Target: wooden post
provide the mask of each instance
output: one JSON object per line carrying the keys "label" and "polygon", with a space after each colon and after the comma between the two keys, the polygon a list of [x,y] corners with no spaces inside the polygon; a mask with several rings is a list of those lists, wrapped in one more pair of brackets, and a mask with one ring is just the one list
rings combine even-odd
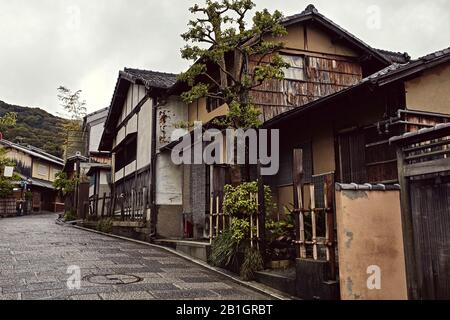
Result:
{"label": "wooden post", "polygon": [[315,194],[315,186],[311,184],[310,188],[311,206],[310,204],[311,214],[312,235],[313,249],[313,256],[314,260],[318,260],[318,256],[317,235],[317,222],[316,215]]}
{"label": "wooden post", "polygon": [[214,203],[214,199],[213,195],[211,195],[210,200],[210,231],[209,229],[210,237],[210,244],[212,244],[213,240],[213,227],[214,229],[213,223],[213,219]]}
{"label": "wooden post", "polygon": [[220,230],[220,205],[220,199],[218,195],[216,198],[216,236],[218,237],[220,233],[219,228]]}
{"label": "wooden post", "polygon": [[306,253],[305,238],[304,220],[303,207],[303,179],[304,175],[303,164],[303,149],[294,149],[293,164],[293,178],[294,200],[294,211],[296,223],[296,242],[298,245],[298,249],[297,256],[303,259],[307,257]]}
{"label": "wooden post", "polygon": [[[254,225],[253,220],[253,214],[250,214],[250,244],[252,249],[254,246],[254,240],[253,225]],[[251,197],[253,197],[252,195]]]}
{"label": "wooden post", "polygon": [[103,198],[102,209],[101,214],[101,218],[105,217],[104,216],[106,201],[106,193],[104,193]]}
{"label": "wooden post", "polygon": [[334,185],[334,180],[333,175],[329,175],[325,177],[324,190],[324,206],[326,210],[325,214],[326,216],[326,231],[327,253],[327,259],[330,263],[331,270],[330,271],[330,275],[332,280],[336,280],[336,254],[335,247],[336,239],[335,235],[334,208],[334,198],[333,194],[334,190],[333,183]]}
{"label": "wooden post", "polygon": [[406,269],[409,299],[415,300],[419,299],[419,292],[417,264],[415,250],[414,235],[413,220],[411,207],[409,179],[405,175],[405,156],[403,150],[403,146],[397,146],[397,154],[399,182],[401,186],[401,205],[402,223],[404,247],[406,262]]}
{"label": "wooden post", "polygon": [[261,172],[261,163],[258,163],[258,215],[257,219],[259,219],[258,226],[259,224],[259,247],[260,253],[263,258],[263,261],[266,262],[266,219],[265,188],[264,183]]}
{"label": "wooden post", "polygon": [[122,198],[121,199],[120,203],[121,207],[121,216],[123,221],[125,221],[125,216],[124,201],[126,199]]}
{"label": "wooden post", "polygon": [[[260,249],[260,227],[259,220],[260,220],[258,216],[257,215],[256,222],[256,242],[258,250]],[[259,199],[258,195],[255,195],[256,205],[257,203],[257,208],[259,208]]]}

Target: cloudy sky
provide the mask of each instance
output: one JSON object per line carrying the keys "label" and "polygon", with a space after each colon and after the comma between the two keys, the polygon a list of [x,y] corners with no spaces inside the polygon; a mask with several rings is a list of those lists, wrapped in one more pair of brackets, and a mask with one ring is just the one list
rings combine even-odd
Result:
{"label": "cloudy sky", "polygon": [[[190,5],[204,0],[102,0],[0,0],[0,99],[9,103],[26,106],[38,106],[56,115],[61,111],[56,96],[56,88],[60,85],[83,90],[83,96],[88,104],[88,111],[94,111],[109,105],[119,70],[125,67],[132,67],[176,73],[186,68],[188,64],[180,58],[179,49],[184,44],[179,36],[185,29],[190,16],[187,10]],[[266,7],[271,10],[280,9],[286,16],[301,12],[309,3],[313,3],[319,11],[372,46],[395,51],[407,52],[413,57],[418,57],[450,46],[448,34],[450,27],[450,0],[416,0],[402,1],[380,0],[280,0],[255,0],[259,9]]]}

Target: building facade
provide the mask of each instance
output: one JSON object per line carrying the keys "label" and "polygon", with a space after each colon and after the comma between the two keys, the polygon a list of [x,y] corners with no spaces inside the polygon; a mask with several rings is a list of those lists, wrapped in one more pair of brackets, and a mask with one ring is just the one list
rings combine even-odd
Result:
{"label": "building facade", "polygon": [[7,156],[16,163],[15,171],[19,174],[22,180],[18,185],[15,191],[15,195],[18,200],[23,199],[28,196],[31,207],[31,211],[36,213],[44,211],[56,212],[60,212],[64,211],[64,205],[53,185],[57,175],[62,171],[64,164],[63,160],[55,156],[49,154],[40,149],[30,146],[23,146],[4,140],[0,140],[0,146],[7,150]]}

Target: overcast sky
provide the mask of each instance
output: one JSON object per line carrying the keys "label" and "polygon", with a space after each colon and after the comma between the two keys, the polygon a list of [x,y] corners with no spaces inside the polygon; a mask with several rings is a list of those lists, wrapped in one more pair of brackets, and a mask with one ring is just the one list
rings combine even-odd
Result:
{"label": "overcast sky", "polygon": [[[190,14],[187,10],[190,5],[204,0],[0,0],[0,100],[19,105],[40,107],[54,114],[58,114],[60,110],[56,96],[56,88],[60,85],[82,90],[90,112],[108,106],[110,102],[119,70],[130,67],[177,73],[189,66],[180,56],[179,49],[184,45],[179,35],[185,31]],[[396,51],[407,52],[413,57],[418,57],[450,46],[450,0],[415,0],[403,1],[381,0],[281,0],[256,0],[258,9],[266,7],[271,10],[278,9],[286,15],[298,14],[310,3],[314,4],[320,12],[373,47]]]}

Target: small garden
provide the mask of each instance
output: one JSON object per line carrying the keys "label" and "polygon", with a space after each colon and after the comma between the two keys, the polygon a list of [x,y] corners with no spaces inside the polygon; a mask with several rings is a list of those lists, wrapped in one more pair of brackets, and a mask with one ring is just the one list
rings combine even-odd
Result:
{"label": "small garden", "polygon": [[240,274],[241,278],[246,281],[255,280],[255,273],[268,267],[287,266],[295,259],[295,249],[291,242],[295,239],[295,220],[293,215],[288,209],[283,217],[274,214],[277,208],[273,201],[270,187],[264,186],[264,203],[266,222],[264,230],[266,242],[262,247],[256,238],[256,234],[263,231],[259,230],[256,220],[259,210],[257,197],[258,191],[258,182],[248,182],[235,187],[228,185],[224,188],[223,212],[230,217],[230,226],[223,231],[218,237],[213,240],[210,262],[213,266],[224,268]]}

